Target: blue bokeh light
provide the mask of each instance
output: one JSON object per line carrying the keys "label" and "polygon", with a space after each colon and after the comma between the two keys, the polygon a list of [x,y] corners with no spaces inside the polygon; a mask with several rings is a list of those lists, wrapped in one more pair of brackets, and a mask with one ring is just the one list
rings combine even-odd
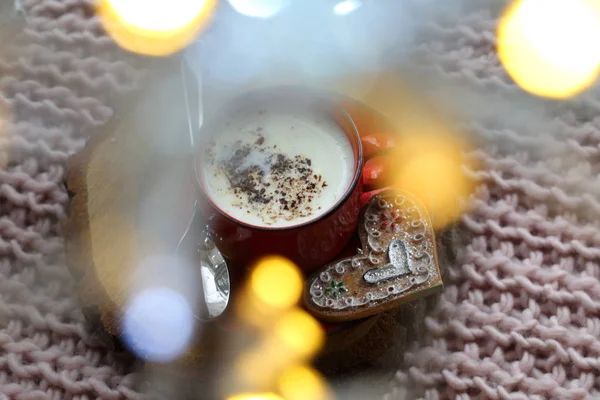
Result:
{"label": "blue bokeh light", "polygon": [[128,348],[139,357],[148,361],[157,362],[167,362],[175,360],[184,352],[192,337],[194,330],[194,316],[192,308],[180,293],[170,288],[164,287],[152,287],[144,290],[136,294],[128,305],[123,320],[123,339]]}

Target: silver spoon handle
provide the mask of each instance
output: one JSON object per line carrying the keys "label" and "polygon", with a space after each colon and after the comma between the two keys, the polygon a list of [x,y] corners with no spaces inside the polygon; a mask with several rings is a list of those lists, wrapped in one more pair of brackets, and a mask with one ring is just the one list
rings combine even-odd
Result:
{"label": "silver spoon handle", "polygon": [[[196,265],[200,268],[205,267],[209,275],[209,279],[213,279],[216,293],[205,285],[204,274],[201,273],[202,281],[199,287],[202,292],[200,297],[199,312],[199,318],[203,320],[208,320],[222,313],[228,302],[231,291],[231,287],[227,263],[214,243],[211,239],[207,229],[203,224],[195,203],[194,213],[186,230],[179,242],[176,249],[176,254],[186,258],[192,265]],[[210,299],[215,297],[222,299],[225,306],[213,303]],[[208,305],[211,303],[212,307]]]}

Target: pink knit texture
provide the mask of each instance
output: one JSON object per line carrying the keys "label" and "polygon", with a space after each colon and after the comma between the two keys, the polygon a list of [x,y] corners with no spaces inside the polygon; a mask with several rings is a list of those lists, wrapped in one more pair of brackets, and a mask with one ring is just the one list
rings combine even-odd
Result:
{"label": "pink knit texture", "polygon": [[24,4],[28,20],[24,38],[3,38],[3,43],[11,42],[12,46],[0,61],[0,90],[12,113],[13,122],[3,120],[0,133],[0,268],[0,399],[36,400],[47,399],[104,399],[139,398],[133,390],[133,376],[127,374],[127,362],[108,352],[86,331],[82,314],[73,291],[73,283],[65,265],[59,222],[65,215],[68,198],[61,182],[67,157],[83,147],[92,129],[105,123],[113,113],[110,104],[136,85],[138,73],[123,61],[125,55],[103,34],[98,21],[93,17],[91,1],[66,0],[62,1],[26,0]]}
{"label": "pink knit texture", "polygon": [[[529,98],[509,81],[494,52],[494,21],[488,0],[482,0],[477,10],[446,18],[444,23],[427,26],[417,52],[444,82],[473,90],[461,100],[477,105],[477,110],[465,108],[471,122],[464,127],[477,138],[478,149],[468,155],[479,167],[464,167],[467,174],[478,182],[471,210],[461,219],[469,233],[468,245],[461,253],[461,264],[449,271],[449,279],[437,310],[427,318],[425,337],[408,352],[388,399],[600,399],[600,180],[600,104],[598,91],[568,103],[524,102],[528,108],[519,107],[518,101]],[[0,60],[0,91],[12,110],[13,122],[1,125],[0,147],[0,399],[141,399],[129,361],[105,349],[87,331],[73,291],[73,283],[65,267],[60,221],[65,215],[68,197],[61,184],[66,158],[83,147],[92,130],[112,117],[114,100],[132,89],[140,75],[102,32],[98,23],[82,0],[25,0],[25,8],[29,17],[24,48],[19,46]],[[493,95],[484,111],[478,98],[483,92],[496,94],[497,98],[515,98],[515,102],[494,102]],[[544,117],[531,124],[534,115]]]}
{"label": "pink knit texture", "polygon": [[[467,232],[467,247],[460,249],[458,265],[450,268],[445,290],[435,311],[426,318],[424,338],[406,353],[403,368],[395,374],[395,387],[385,400],[490,399],[498,400],[553,399],[567,400],[600,398],[600,183],[600,92],[596,87],[578,98],[563,102],[550,102],[530,96],[514,85],[501,66],[495,52],[495,38],[497,3],[482,0],[473,10],[445,18],[444,22],[427,26],[417,52],[424,59],[421,64],[431,66],[439,84],[464,88],[451,101],[468,117],[464,127],[475,139],[476,149],[466,155],[471,164],[463,169],[477,183],[469,212],[460,219]],[[437,96],[445,96],[444,89],[437,88]]]}

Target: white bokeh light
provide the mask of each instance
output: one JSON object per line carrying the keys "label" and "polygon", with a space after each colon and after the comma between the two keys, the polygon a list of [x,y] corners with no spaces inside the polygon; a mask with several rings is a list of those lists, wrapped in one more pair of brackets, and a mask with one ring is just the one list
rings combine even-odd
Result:
{"label": "white bokeh light", "polygon": [[160,31],[166,31],[176,29],[191,23],[202,13],[206,6],[206,0],[170,0],[166,2],[163,0],[113,0],[110,3],[118,15],[129,24],[139,28]]}
{"label": "white bokeh light", "polygon": [[175,360],[184,352],[191,339],[194,332],[194,315],[191,307],[183,296],[175,290],[165,287],[156,287],[146,289],[136,294],[128,305],[123,320],[123,338],[128,348],[140,358],[154,362],[167,362]]}
{"label": "white bokeh light", "polygon": [[[573,0],[530,0],[522,2],[520,18],[530,24],[522,23],[525,36],[522,40],[528,40],[543,59],[549,63],[572,71],[587,70],[590,64],[595,68],[598,64],[599,52],[590,50],[600,38],[600,25],[598,25],[598,16],[588,2]],[[563,28],[557,30],[557,25]]]}
{"label": "white bokeh light", "polygon": [[362,4],[362,0],[344,0],[339,2],[334,6],[333,10],[336,15],[342,16],[347,15],[358,9]]}
{"label": "white bokeh light", "polygon": [[228,0],[229,4],[238,12],[246,16],[257,18],[262,18],[264,19],[272,17],[283,10],[289,3],[289,0]]}
{"label": "white bokeh light", "polygon": [[597,44],[600,39],[600,3],[596,0],[518,0],[506,10],[498,25],[498,53],[500,60],[510,76],[520,87],[529,92],[540,96],[561,99],[572,97],[589,88],[597,79],[600,66],[600,53],[597,49]]}

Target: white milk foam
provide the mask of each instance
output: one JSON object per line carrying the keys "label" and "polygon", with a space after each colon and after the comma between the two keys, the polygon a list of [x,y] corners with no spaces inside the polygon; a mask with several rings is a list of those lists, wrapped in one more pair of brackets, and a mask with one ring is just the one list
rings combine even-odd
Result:
{"label": "white milk foam", "polygon": [[[318,112],[305,109],[288,110],[257,105],[232,114],[228,121],[212,132],[214,138],[206,148],[202,171],[205,190],[214,204],[226,214],[249,225],[275,228],[294,226],[317,218],[332,208],[345,193],[351,184],[354,173],[354,155],[352,145],[342,129],[332,120]],[[235,184],[248,177],[253,184],[260,183],[248,190],[244,190],[244,184]],[[236,176],[241,171],[251,172]]]}

